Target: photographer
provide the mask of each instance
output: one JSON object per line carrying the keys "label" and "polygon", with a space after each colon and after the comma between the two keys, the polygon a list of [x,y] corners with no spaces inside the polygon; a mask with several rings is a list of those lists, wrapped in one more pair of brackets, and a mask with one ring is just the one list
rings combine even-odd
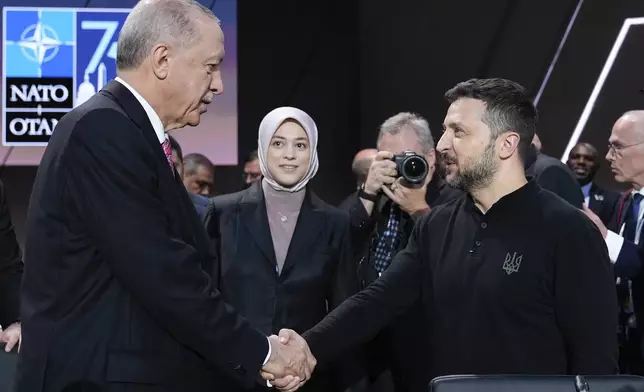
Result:
{"label": "photographer", "polygon": [[[364,288],[375,280],[388,266],[394,256],[405,247],[416,219],[428,212],[434,206],[444,203],[461,195],[461,191],[449,187],[435,172],[435,157],[434,142],[427,121],[420,116],[410,113],[400,113],[388,119],[381,125],[377,141],[378,153],[371,165],[365,181],[358,192],[349,213],[352,227],[352,239],[359,261],[359,277]],[[392,390],[385,385],[392,381],[397,392],[408,390],[412,386],[423,382],[426,353],[421,343],[423,335],[419,328],[422,323],[416,319],[421,312],[412,310],[402,317],[389,329],[380,334],[369,346],[371,390]],[[392,380],[387,380],[387,369],[391,372]]]}

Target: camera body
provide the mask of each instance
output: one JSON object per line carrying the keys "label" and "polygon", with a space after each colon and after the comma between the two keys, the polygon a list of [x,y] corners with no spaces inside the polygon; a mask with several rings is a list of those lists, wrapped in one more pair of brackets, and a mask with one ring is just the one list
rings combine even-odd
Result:
{"label": "camera body", "polygon": [[428,161],[422,156],[417,154],[412,151],[404,151],[403,153],[395,155],[392,159],[396,164],[396,168],[399,176],[401,176],[404,180],[410,184],[415,185],[424,183],[429,172]]}

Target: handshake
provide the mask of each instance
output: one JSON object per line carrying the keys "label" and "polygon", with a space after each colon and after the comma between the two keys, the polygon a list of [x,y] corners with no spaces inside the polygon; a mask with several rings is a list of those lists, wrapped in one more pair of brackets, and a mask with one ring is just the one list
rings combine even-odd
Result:
{"label": "handshake", "polygon": [[271,346],[271,356],[261,370],[262,378],[281,391],[290,392],[295,391],[310,379],[317,362],[310,350],[306,341],[294,331],[287,329],[283,329],[279,332],[279,336],[274,335],[269,337],[269,341]]}

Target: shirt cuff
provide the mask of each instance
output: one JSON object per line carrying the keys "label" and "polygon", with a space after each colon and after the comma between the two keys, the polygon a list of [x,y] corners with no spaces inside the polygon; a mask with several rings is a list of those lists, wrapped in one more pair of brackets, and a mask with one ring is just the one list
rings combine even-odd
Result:
{"label": "shirt cuff", "polygon": [[[263,363],[262,367],[269,361],[272,351],[272,347],[270,341],[270,340],[267,336],[268,346],[268,352],[266,357]],[[270,381],[266,380],[266,383],[267,387],[272,388],[272,383],[271,385]]]}
{"label": "shirt cuff", "polygon": [[270,344],[270,340],[267,336],[268,348],[268,352],[266,357],[262,365],[264,367],[269,360],[272,352],[271,342]]}
{"label": "shirt cuff", "polygon": [[608,249],[609,257],[612,263],[616,262],[624,242],[624,238],[614,232],[609,230],[606,235],[605,242]]}

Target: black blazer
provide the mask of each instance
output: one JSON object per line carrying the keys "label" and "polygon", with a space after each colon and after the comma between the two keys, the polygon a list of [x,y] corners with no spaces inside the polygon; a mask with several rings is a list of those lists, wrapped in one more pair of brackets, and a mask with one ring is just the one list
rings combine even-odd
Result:
{"label": "black blazer", "polygon": [[56,391],[78,383],[91,383],[110,391],[132,390],[179,391],[218,391],[219,379],[233,378],[248,386],[254,384],[268,351],[266,336],[252,328],[226,304],[202,267],[212,264],[208,238],[176,170],[173,176],[148,117],[136,98],[120,83],[112,81],[100,92],[61,119],[48,145],[37,174],[29,207],[22,298],[23,343],[18,365],[17,392]]}
{"label": "black blazer", "polygon": [[615,209],[617,208],[620,198],[620,193],[602,188],[593,182],[589,192],[589,207],[602,221],[606,225],[610,224],[612,217],[616,213]]}
{"label": "black blazer", "polygon": [[4,328],[19,320],[19,295],[23,269],[20,249],[15,236],[14,229],[11,219],[2,182],[0,182],[0,325]]}
{"label": "black blazer", "polygon": [[[359,290],[355,261],[352,257],[348,235],[348,218],[342,212],[320,200],[311,190],[307,189],[287,255],[281,273],[277,274],[275,256],[261,183],[257,183],[240,192],[216,197],[210,201],[205,220],[205,226],[218,255],[222,296],[258,329],[267,335],[279,333],[280,329],[287,328],[303,333],[325,317],[327,313]],[[305,386],[305,390],[335,390],[328,379],[322,380],[319,374],[329,375],[322,368],[315,371],[319,381],[312,380]]]}
{"label": "black blazer", "polygon": [[188,194],[200,218],[203,219],[207,210],[208,202],[208,198],[204,196],[196,194],[194,194],[189,192]]}
{"label": "black blazer", "polygon": [[577,181],[572,172],[564,163],[557,159],[544,154],[538,151],[534,145],[531,145],[524,162],[526,177],[530,177],[534,178],[541,188],[549,190],[565,200],[575,207],[581,209],[584,202],[584,197]]}

